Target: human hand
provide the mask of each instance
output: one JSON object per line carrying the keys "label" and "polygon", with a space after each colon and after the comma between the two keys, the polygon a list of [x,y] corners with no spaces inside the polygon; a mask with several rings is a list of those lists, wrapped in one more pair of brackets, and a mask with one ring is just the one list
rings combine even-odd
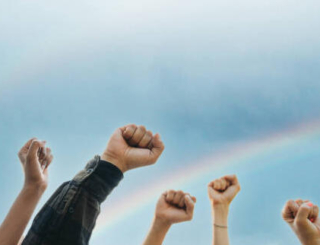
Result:
{"label": "human hand", "polygon": [[155,163],[163,151],[164,149],[164,145],[160,138],[160,134],[153,135],[152,131],[147,131],[144,126],[137,126],[132,124],[117,129],[111,137],[105,150],[101,155],[101,159],[109,162],[113,164],[119,168],[122,172],[139,167],[150,165]]}
{"label": "human hand", "polygon": [[320,245],[320,221],[318,217],[319,211],[318,206],[314,205],[308,201],[303,201],[299,199],[295,201],[291,200],[288,201],[283,209],[282,214],[283,219],[287,222],[299,239],[303,245]]}
{"label": "human hand", "polygon": [[165,224],[171,225],[172,224],[191,220],[193,217],[194,206],[196,202],[196,198],[182,191],[177,191],[171,190],[162,194],[159,199],[156,208],[155,219],[160,221]]}
{"label": "human hand", "polygon": [[213,207],[218,206],[222,206],[229,207],[230,204],[234,198],[240,190],[240,185],[236,176],[237,175],[228,175],[221,178],[217,179],[213,181],[208,184],[208,192],[209,198],[213,206]]}
{"label": "human hand", "polygon": [[53,156],[51,153],[51,149],[45,146],[46,142],[37,140],[36,138],[32,138],[22,147],[18,153],[19,158],[23,168],[25,176],[25,187],[34,187],[44,191],[46,189],[48,181],[48,167],[53,160]]}

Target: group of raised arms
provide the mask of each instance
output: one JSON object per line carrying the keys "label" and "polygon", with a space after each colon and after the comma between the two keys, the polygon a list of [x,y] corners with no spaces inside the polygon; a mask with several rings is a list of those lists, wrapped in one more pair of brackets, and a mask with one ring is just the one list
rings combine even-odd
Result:
{"label": "group of raised arms", "polygon": [[[159,134],[154,134],[143,126],[137,126],[132,124],[117,129],[111,137],[104,152],[100,155],[96,155],[72,180],[64,183],[55,191],[36,216],[29,231],[24,238],[23,233],[36,207],[48,184],[48,168],[53,159],[51,149],[46,146],[46,141],[41,141],[36,138],[32,138],[21,148],[18,155],[24,171],[25,179],[23,187],[2,224],[0,228],[0,245],[84,245],[88,244],[98,216],[100,212],[100,205],[123,178],[123,174],[129,170],[154,164],[163,152],[164,146]],[[168,231],[173,224],[192,220],[197,198],[183,191],[167,190],[162,193],[157,203],[154,218],[149,232],[142,245],[158,245],[162,244]],[[212,181],[207,186],[208,194],[212,210],[213,245],[229,245],[228,222],[228,216],[231,203],[240,190],[240,185],[235,175],[228,175]],[[287,222],[303,245],[320,245],[320,221],[318,217],[319,210],[317,206],[306,200],[291,200],[286,203],[282,212],[283,220]]]}

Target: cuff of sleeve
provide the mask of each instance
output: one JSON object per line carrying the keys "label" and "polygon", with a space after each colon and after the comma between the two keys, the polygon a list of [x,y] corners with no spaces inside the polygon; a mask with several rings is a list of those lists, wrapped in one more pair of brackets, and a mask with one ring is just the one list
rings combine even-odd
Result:
{"label": "cuff of sleeve", "polygon": [[100,159],[97,167],[95,173],[102,178],[107,178],[111,175],[114,180],[119,182],[117,184],[123,179],[123,174],[120,169],[111,163]]}
{"label": "cuff of sleeve", "polygon": [[109,162],[101,160],[99,156],[95,156],[94,161],[88,164],[86,168],[92,168],[94,169],[83,184],[86,189],[97,199],[102,203],[123,178],[123,174],[116,166]]}

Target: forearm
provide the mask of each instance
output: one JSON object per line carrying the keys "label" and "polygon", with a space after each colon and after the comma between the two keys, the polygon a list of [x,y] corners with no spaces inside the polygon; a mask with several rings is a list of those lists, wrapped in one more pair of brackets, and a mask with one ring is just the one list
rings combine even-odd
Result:
{"label": "forearm", "polygon": [[212,209],[213,221],[213,245],[229,245],[228,225],[228,207],[216,207]]}
{"label": "forearm", "polygon": [[112,164],[107,162],[101,161],[99,156],[96,157],[87,163],[86,168],[82,170],[70,181],[63,183],[50,198],[38,214],[31,227],[22,244],[25,245],[38,245],[42,244],[53,245],[88,244],[99,213],[101,204],[118,184],[123,177],[122,172]]}
{"label": "forearm", "polygon": [[171,226],[170,224],[160,221],[155,218],[153,221],[151,228],[143,244],[144,245],[161,245],[167,233]]}
{"label": "forearm", "polygon": [[20,193],[14,203],[5,219],[0,228],[0,245],[17,245],[38,203],[44,191],[42,188],[27,186],[25,186]]}

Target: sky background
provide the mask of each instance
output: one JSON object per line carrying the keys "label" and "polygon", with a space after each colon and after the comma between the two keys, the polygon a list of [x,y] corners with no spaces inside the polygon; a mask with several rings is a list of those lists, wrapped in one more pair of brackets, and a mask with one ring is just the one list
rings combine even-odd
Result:
{"label": "sky background", "polygon": [[[130,123],[143,124],[154,132],[159,132],[167,148],[156,165],[126,173],[124,179],[103,205],[99,224],[93,234],[90,245],[118,245],[141,244],[150,226],[157,198],[162,193],[159,187],[185,190],[196,196],[198,200],[193,221],[173,226],[164,243],[168,245],[211,244],[211,219],[206,187],[208,182],[225,174],[236,173],[243,188],[230,209],[230,236],[232,245],[253,244],[300,244],[280,217],[281,210],[287,199],[302,197],[320,203],[318,179],[320,149],[320,58],[320,2],[315,0],[217,1],[162,0],[74,1],[13,0],[0,2],[0,180],[1,203],[0,208],[0,220],[3,220],[23,184],[23,174],[16,154],[28,139],[35,136],[48,141],[55,158],[50,170],[50,184],[37,210],[61,183],[71,178],[96,154],[101,153],[115,128]],[[125,206],[123,213],[116,209]],[[117,210],[113,214],[107,210]]]}

